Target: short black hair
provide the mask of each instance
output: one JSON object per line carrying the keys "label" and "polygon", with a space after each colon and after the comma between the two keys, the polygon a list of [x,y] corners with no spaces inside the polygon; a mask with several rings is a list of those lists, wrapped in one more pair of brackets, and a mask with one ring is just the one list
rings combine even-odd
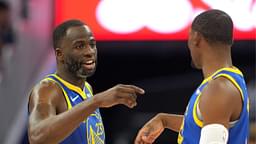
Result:
{"label": "short black hair", "polygon": [[10,9],[9,4],[8,3],[4,1],[0,1],[0,11],[6,11]]}
{"label": "short black hair", "polygon": [[71,27],[81,26],[86,25],[85,23],[79,20],[78,20],[72,19],[74,20],[69,20],[62,23],[55,28],[53,32],[53,45],[55,50],[58,47],[60,47],[61,40],[66,36],[66,31]]}
{"label": "short black hair", "polygon": [[226,13],[220,10],[214,9],[210,10],[209,10],[202,13],[197,16],[192,23],[192,30],[196,31],[203,35],[204,38],[211,44],[219,43],[223,44],[232,45],[233,41],[233,23],[231,17]]}

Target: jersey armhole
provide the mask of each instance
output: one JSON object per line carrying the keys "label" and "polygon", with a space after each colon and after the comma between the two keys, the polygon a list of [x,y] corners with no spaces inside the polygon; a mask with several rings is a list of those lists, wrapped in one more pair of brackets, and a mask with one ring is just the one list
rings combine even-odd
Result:
{"label": "jersey armhole", "polygon": [[[241,88],[234,78],[233,77],[229,75],[224,73],[221,73],[217,75],[213,78],[215,79],[219,77],[221,77],[225,78],[231,82],[238,90],[240,94],[240,96],[242,100],[242,110],[241,110],[239,118],[236,120],[229,122],[230,128],[234,127],[236,123],[240,120],[241,112],[242,114],[245,104],[244,100],[245,101],[242,89]],[[249,108],[247,105],[247,109],[249,112]]]}
{"label": "jersey armhole", "polygon": [[196,100],[193,106],[193,117],[194,121],[198,127],[199,126],[201,129],[203,126],[203,122],[200,118],[197,113],[197,109],[199,101],[201,94],[196,98]]}
{"label": "jersey armhole", "polygon": [[230,81],[238,90],[240,93],[240,95],[243,101],[244,101],[244,97],[243,92],[239,85],[235,80],[234,78],[227,74],[222,73],[220,74],[219,74],[213,78],[215,79],[219,77],[223,77]]}
{"label": "jersey armhole", "polygon": [[61,84],[53,79],[48,77],[49,78],[45,78],[44,80],[48,80],[52,81],[57,84],[60,89],[61,87],[62,92],[64,95],[64,97],[69,111],[72,107],[72,106],[68,96],[66,92],[61,85]]}

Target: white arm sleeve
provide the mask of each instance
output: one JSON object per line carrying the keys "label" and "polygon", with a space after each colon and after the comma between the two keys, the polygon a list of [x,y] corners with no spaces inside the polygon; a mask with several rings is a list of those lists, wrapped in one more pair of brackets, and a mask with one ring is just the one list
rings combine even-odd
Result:
{"label": "white arm sleeve", "polygon": [[198,144],[227,144],[228,140],[228,129],[223,126],[224,125],[218,124],[210,124],[205,126],[204,126],[201,131],[200,143]]}

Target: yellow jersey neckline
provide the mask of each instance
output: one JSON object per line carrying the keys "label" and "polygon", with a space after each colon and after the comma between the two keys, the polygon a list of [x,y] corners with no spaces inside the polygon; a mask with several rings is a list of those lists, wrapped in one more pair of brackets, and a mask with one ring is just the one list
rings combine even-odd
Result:
{"label": "yellow jersey neckline", "polygon": [[202,83],[201,84],[201,85],[207,82],[212,79],[212,77],[221,71],[225,70],[228,71],[238,74],[242,76],[243,76],[242,72],[237,68],[233,66],[231,67],[227,67],[221,68],[216,71],[208,77],[204,79]]}
{"label": "yellow jersey neckline", "polygon": [[[54,76],[56,78],[61,82],[68,88],[76,92],[82,96],[84,98],[86,98],[86,96],[84,92],[81,88],[70,83],[66,81],[60,77],[56,74],[51,74],[51,76]],[[85,88],[85,85],[84,86]]]}

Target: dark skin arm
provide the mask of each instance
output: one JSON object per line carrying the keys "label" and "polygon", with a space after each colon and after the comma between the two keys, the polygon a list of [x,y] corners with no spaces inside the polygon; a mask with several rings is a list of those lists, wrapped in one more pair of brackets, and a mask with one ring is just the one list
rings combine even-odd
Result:
{"label": "dark skin arm", "polygon": [[227,128],[229,128],[229,122],[232,121],[239,119],[240,114],[242,109],[242,100],[241,95],[238,89],[227,79],[223,77],[219,77],[218,79],[212,80],[204,90],[201,95],[199,104],[199,108],[202,114],[204,126],[210,124],[216,123],[224,125]]}
{"label": "dark skin arm", "polygon": [[135,140],[135,144],[150,144],[152,143],[158,138],[165,128],[171,129],[172,130],[176,132],[179,132],[183,119],[183,115],[168,114],[164,113],[159,113],[143,126],[138,133],[136,138]]}
{"label": "dark skin arm", "polygon": [[[200,98],[199,105],[200,110],[204,119],[203,124],[206,125],[214,123],[222,124],[227,128],[229,128],[229,122],[239,119],[240,114],[242,109],[242,101],[240,93],[236,87],[230,81],[223,77],[220,77],[211,81],[205,89],[204,89]],[[163,131],[165,127],[172,130],[178,132],[182,122],[183,116],[179,115],[163,114],[158,114],[146,124],[143,127],[139,132],[135,140],[135,144],[152,144]]]}
{"label": "dark skin arm", "polygon": [[136,105],[136,95],[145,93],[143,90],[135,86],[129,85],[118,85],[108,90],[101,93],[97,94],[89,100],[86,100],[72,108],[71,110],[65,111],[61,113],[57,113],[58,107],[65,102],[63,98],[62,90],[52,81],[43,81],[35,87],[31,94],[31,98],[29,102],[29,109],[30,113],[29,122],[29,140],[31,144],[38,144],[45,143],[49,144],[58,143],[65,139],[69,135],[78,127],[80,123],[84,120],[93,112],[100,107],[110,107],[119,104],[123,104],[131,108]]}

